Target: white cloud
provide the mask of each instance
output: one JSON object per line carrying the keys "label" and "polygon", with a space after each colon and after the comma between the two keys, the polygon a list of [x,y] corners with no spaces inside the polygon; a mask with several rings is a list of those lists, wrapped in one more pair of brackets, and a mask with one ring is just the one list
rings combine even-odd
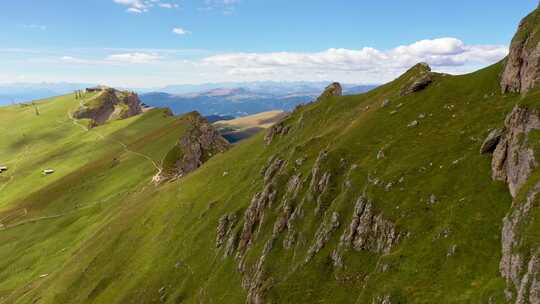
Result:
{"label": "white cloud", "polygon": [[[218,53],[214,51],[193,49],[154,49],[134,48],[51,50],[37,50],[0,49],[6,64],[13,67],[4,71],[14,74],[28,66],[30,59],[34,77],[42,77],[44,81],[53,77],[67,79],[80,77],[82,81],[90,81],[89,76],[115,85],[134,86],[147,86],[184,83],[191,83],[261,81],[271,80],[278,81],[336,81],[348,83],[384,83],[393,79],[415,64],[424,61],[429,63],[435,71],[456,74],[468,73],[496,62],[503,58],[508,52],[508,47],[501,45],[471,45],[454,38],[441,38],[421,41],[388,49],[379,49],[367,47],[356,49],[334,48],[318,52]],[[37,71],[43,71],[38,76]],[[51,69],[56,73],[50,74]]]}
{"label": "white cloud", "polygon": [[257,75],[274,73],[306,75],[318,73],[372,73],[387,80],[419,62],[427,62],[436,70],[449,72],[454,71],[464,71],[472,70],[476,67],[493,63],[503,58],[508,52],[508,47],[499,45],[467,45],[457,38],[440,38],[431,40],[424,40],[387,50],[381,50],[367,47],[357,50],[338,48],[329,49],[325,51],[312,53],[286,52],[260,53],[236,53],[222,54],[208,57],[202,60],[202,64],[208,66],[216,66],[226,68],[231,75]]}
{"label": "white cloud", "polygon": [[175,3],[158,3],[158,5],[159,7],[168,9],[179,8],[179,5]]}
{"label": "white cloud", "polygon": [[153,63],[158,62],[162,57],[157,54],[150,53],[146,53],[134,52],[136,53],[131,53],[115,54],[107,56],[106,61],[119,63],[142,64]]}
{"label": "white cloud", "polygon": [[113,0],[113,2],[122,5],[129,7],[126,10],[127,12],[137,14],[141,14],[147,12],[152,8],[157,7],[167,9],[171,9],[178,8],[179,4],[172,2],[164,2],[160,0]]}
{"label": "white cloud", "polygon": [[82,58],[70,56],[63,56],[59,58],[63,62],[72,64],[93,65],[112,65],[141,64],[145,64],[158,63],[162,59],[161,55],[154,53],[133,52],[129,53],[125,53],[111,54],[102,59],[92,59]]}
{"label": "white cloud", "polygon": [[172,32],[175,34],[180,35],[186,35],[191,34],[191,32],[184,29],[180,27],[175,27],[177,28],[173,28]]}

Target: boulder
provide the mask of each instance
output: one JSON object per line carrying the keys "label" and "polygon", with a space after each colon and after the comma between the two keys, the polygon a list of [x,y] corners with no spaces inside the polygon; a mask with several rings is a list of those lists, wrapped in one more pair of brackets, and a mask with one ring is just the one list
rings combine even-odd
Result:
{"label": "boulder", "polygon": [[481,154],[492,153],[495,149],[498,144],[499,143],[504,131],[503,129],[493,129],[488,135],[481,146],[480,151]]}

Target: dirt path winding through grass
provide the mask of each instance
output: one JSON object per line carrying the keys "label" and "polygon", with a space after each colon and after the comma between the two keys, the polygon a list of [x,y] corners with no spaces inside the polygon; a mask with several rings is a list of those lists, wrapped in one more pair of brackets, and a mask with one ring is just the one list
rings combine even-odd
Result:
{"label": "dirt path winding through grass", "polygon": [[[78,122],[72,115],[72,111],[68,111],[67,116],[73,123],[75,125],[87,132],[93,131],[99,138],[106,141],[110,141],[120,145],[124,150],[125,152],[136,155],[145,159],[152,163],[152,164],[159,173],[162,169],[160,165],[153,159],[149,156],[139,152],[129,149],[128,145],[119,140],[113,139],[109,139],[94,129],[91,129],[84,125]],[[88,100],[96,99],[104,93],[102,92],[95,96]],[[78,102],[80,106],[83,106],[83,102],[82,100]]]}

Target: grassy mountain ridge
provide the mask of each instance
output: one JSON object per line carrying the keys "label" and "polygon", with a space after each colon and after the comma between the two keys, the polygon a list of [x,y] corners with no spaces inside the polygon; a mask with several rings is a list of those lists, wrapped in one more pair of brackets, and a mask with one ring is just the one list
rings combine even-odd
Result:
{"label": "grassy mountain ridge", "polygon": [[[264,142],[264,134],[260,134],[213,158],[197,171],[179,181],[158,187],[146,186],[122,198],[114,212],[93,224],[91,237],[69,240],[70,254],[49,263],[51,268],[42,270],[43,264],[32,261],[20,265],[35,265],[39,270],[2,284],[5,296],[10,301],[24,303],[40,299],[42,303],[167,302],[244,302],[249,293],[247,282],[258,281],[252,275],[283,209],[287,185],[292,176],[299,174],[301,182],[298,198],[285,204],[296,210],[303,210],[290,227],[278,233],[263,263],[264,277],[255,288],[270,302],[350,302],[367,303],[388,297],[395,303],[454,302],[484,302],[491,298],[502,299],[503,282],[498,273],[501,221],[509,207],[511,200],[504,185],[490,180],[490,158],[477,153],[481,142],[491,128],[499,126],[519,96],[499,94],[498,81],[501,68],[499,64],[481,71],[465,76],[435,75],[432,85],[420,92],[400,98],[401,89],[415,75],[413,71],[395,81],[363,95],[327,98],[299,108],[283,124],[290,127],[289,133],[276,137],[268,147]],[[374,212],[393,224],[402,237],[388,254],[352,248],[342,250],[343,267],[334,266],[331,256],[350,224],[352,212],[359,196],[371,200]],[[232,214],[238,219],[231,232],[240,235],[247,220],[245,213],[254,197],[268,185],[261,173],[270,157],[282,159],[285,164],[275,175],[275,199],[264,211],[264,219],[254,226],[257,232],[245,254],[243,272],[239,272],[239,260],[236,254],[224,257],[224,248],[216,248],[216,230],[223,215]],[[7,236],[33,234],[33,241],[54,242],[60,235],[46,234],[48,225],[37,222],[1,232],[0,238],[11,247],[0,251],[8,256],[26,245]],[[330,181],[322,194],[314,192],[309,185],[321,151],[327,151],[327,156],[319,165],[323,172],[330,172]],[[338,214],[339,226],[328,234],[323,247],[306,263],[310,250],[324,232],[334,213]],[[295,245],[287,250],[282,244],[289,230],[296,233]],[[13,278],[13,273],[4,268],[4,276]],[[387,98],[391,102],[385,107],[381,106]],[[39,278],[39,273],[49,273],[45,278]],[[406,127],[416,120],[419,125]],[[26,252],[36,252],[31,245]],[[30,289],[25,285],[36,281]]]}

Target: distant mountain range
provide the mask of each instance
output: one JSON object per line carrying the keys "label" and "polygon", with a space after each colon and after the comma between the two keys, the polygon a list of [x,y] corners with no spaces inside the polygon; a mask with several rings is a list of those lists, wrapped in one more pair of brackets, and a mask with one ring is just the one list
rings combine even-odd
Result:
{"label": "distant mountain range", "polygon": [[[317,82],[307,81],[294,81],[290,82],[268,81],[255,81],[251,82],[229,82],[215,83],[193,84],[171,85],[160,88],[148,89],[136,89],[135,91],[142,93],[162,92],[176,95],[180,95],[192,93],[199,93],[211,91],[216,89],[231,88],[242,88],[250,91],[259,92],[264,92],[269,94],[282,95],[285,91],[289,94],[298,94],[308,92],[316,92],[317,96],[329,83],[329,81],[321,81]],[[367,87],[373,88],[377,85],[374,85],[342,84],[345,90],[354,91],[355,88],[361,92]]]}
{"label": "distant mountain range", "polygon": [[81,89],[92,86],[94,84],[72,83],[13,83],[9,84],[0,84],[0,105],[4,105],[14,103],[30,101],[32,100],[48,98],[54,96],[63,95]]}
{"label": "distant mountain range", "polygon": [[[324,89],[329,83],[274,83],[266,82],[264,83],[247,83],[242,87],[231,88],[227,87],[215,88],[207,91],[186,93],[170,93],[176,90],[181,90],[187,88],[183,86],[168,87],[167,92],[160,91],[141,94],[140,98],[146,104],[155,107],[168,107],[176,114],[186,113],[195,110],[206,116],[214,115],[239,117],[274,110],[292,111],[297,105],[307,103],[314,100]],[[374,85],[344,85],[344,94],[356,94],[368,91],[374,88]]]}
{"label": "distant mountain range", "polygon": [[[329,82],[277,82],[267,81],[265,82],[224,83],[214,83],[191,85],[175,85],[151,89],[121,88],[138,92],[142,101],[146,104],[153,107],[169,107],[176,115],[193,111],[197,111],[206,116],[214,115],[236,117],[274,110],[290,111],[300,104],[310,102],[321,93]],[[0,84],[0,105],[5,105],[13,103],[24,102],[66,94],[83,88],[96,86],[95,84],[81,83],[14,83],[12,84]],[[365,92],[377,86],[373,85],[362,85],[344,84],[344,94],[356,94]]]}

